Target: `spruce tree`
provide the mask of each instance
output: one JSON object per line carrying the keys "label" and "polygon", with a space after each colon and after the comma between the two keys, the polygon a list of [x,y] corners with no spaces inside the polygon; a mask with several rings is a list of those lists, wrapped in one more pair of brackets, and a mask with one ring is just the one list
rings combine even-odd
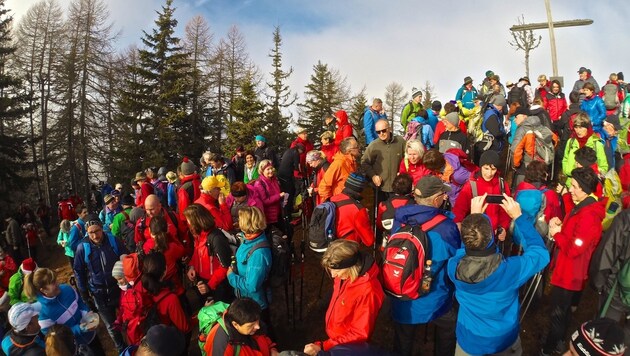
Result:
{"label": "spruce tree", "polygon": [[[227,141],[222,150],[228,155],[233,154],[238,146],[242,145],[249,150],[253,150],[255,147],[254,137],[262,133],[265,127],[265,123],[263,118],[264,112],[264,104],[259,98],[250,74],[242,81],[240,89],[241,94],[235,100],[232,106],[231,116],[234,117],[232,121],[227,123]],[[271,138],[268,134],[267,139]]]}
{"label": "spruce tree", "polygon": [[2,207],[6,207],[10,201],[10,193],[17,189],[23,190],[28,184],[30,179],[25,175],[32,163],[27,161],[27,135],[20,130],[23,126],[21,120],[27,113],[26,105],[28,98],[24,93],[21,81],[7,69],[10,58],[16,50],[12,43],[11,30],[12,17],[8,14],[9,10],[5,8],[5,0],[0,0],[0,199]]}
{"label": "spruce tree", "polygon": [[358,142],[360,146],[365,146],[366,141],[363,123],[363,117],[365,112],[367,101],[366,92],[365,94],[366,89],[364,88],[357,94],[356,94],[352,100],[352,105],[349,112],[348,111],[349,120],[353,127],[354,127]]}
{"label": "spruce tree", "polygon": [[301,113],[300,119],[297,124],[307,129],[310,137],[319,137],[323,131],[323,124],[324,116],[341,108],[348,100],[348,89],[344,79],[342,79],[338,71],[329,69],[328,65],[319,61],[313,68],[314,72],[311,76],[310,83],[306,85],[306,89],[304,94],[305,98],[304,102],[299,105]]}
{"label": "spruce tree", "polygon": [[272,60],[272,65],[273,71],[270,73],[273,81],[266,83],[271,93],[267,98],[266,127],[265,133],[268,138],[268,143],[273,147],[287,148],[293,135],[288,130],[290,122],[290,117],[284,115],[282,111],[295,103],[298,95],[292,94],[286,82],[293,71],[292,66],[285,72],[282,67],[282,54],[281,50],[282,40],[280,33],[280,28],[276,25],[273,35],[274,46],[271,50],[269,56]]}

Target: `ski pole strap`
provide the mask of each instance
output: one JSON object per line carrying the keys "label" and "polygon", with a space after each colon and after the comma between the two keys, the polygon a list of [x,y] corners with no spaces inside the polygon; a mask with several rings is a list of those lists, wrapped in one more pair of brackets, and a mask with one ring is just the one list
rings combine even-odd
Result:
{"label": "ski pole strap", "polygon": [[615,281],[611,289],[604,305],[600,313],[600,317],[602,318],[605,317],[605,316],[610,305],[615,292],[616,292],[617,282],[618,281]]}

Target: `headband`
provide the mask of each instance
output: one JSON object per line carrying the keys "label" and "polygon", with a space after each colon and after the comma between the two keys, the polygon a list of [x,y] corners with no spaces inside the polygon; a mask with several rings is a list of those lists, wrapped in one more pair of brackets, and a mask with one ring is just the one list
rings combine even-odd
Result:
{"label": "headband", "polygon": [[349,257],[338,262],[331,262],[328,264],[328,268],[338,270],[348,268],[353,266],[357,264],[359,258],[359,254],[358,253]]}

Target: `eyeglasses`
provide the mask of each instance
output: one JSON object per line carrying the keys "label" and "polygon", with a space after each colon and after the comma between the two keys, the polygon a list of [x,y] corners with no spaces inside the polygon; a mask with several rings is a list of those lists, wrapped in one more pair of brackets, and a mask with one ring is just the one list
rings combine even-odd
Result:
{"label": "eyeglasses", "polygon": [[384,128],[386,129],[378,130],[375,132],[378,134],[380,134],[388,132],[388,128]]}

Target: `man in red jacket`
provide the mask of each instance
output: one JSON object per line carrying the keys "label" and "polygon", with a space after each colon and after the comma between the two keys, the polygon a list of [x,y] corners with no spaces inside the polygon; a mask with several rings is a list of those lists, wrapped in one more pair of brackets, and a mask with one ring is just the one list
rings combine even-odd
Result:
{"label": "man in red jacket", "polygon": [[338,194],[331,197],[329,200],[337,205],[336,218],[336,231],[338,237],[361,243],[368,247],[372,247],[374,243],[374,237],[370,226],[369,216],[367,210],[360,202],[362,198],[361,193],[364,189],[367,181],[364,176],[356,173],[352,173],[347,178],[344,189]]}
{"label": "man in red jacket", "polygon": [[200,187],[201,183],[199,174],[196,172],[197,168],[192,161],[191,161],[185,156],[180,166],[181,175],[180,180],[181,185],[177,193],[178,208],[180,221],[184,226],[186,222],[183,212],[187,207],[200,197],[201,192]]}
{"label": "man in red jacket", "polygon": [[541,355],[548,355],[558,351],[565,352],[564,339],[569,321],[570,311],[572,301],[584,288],[588,274],[590,260],[601,238],[602,230],[602,221],[605,215],[605,209],[603,204],[594,194],[598,181],[598,177],[590,167],[575,168],[571,173],[572,177],[570,191],[572,199],[577,204],[565,218],[563,222],[556,217],[549,221],[549,234],[555,241],[557,253],[552,261],[553,271],[551,278],[552,291],[551,298],[550,327]]}

